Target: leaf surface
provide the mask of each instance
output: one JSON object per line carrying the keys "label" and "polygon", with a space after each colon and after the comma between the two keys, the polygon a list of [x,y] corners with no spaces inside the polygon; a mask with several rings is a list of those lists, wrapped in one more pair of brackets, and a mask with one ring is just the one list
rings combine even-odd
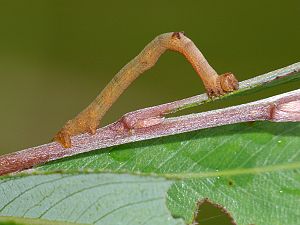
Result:
{"label": "leaf surface", "polygon": [[[299,149],[300,143],[300,123],[284,123],[256,122],[232,125],[198,131],[146,141],[118,146],[104,150],[95,151],[56,161],[38,168],[38,170],[44,170],[51,171],[56,169],[71,170],[82,168],[111,170],[116,172],[121,171],[150,173],[156,173],[163,176],[170,174],[184,178],[187,173],[196,175],[200,178],[186,179],[181,179],[172,185],[168,192],[167,204],[174,217],[183,217],[189,224],[192,220],[194,211],[196,207],[196,202],[207,198],[212,202],[219,205],[233,217],[237,224],[300,224],[300,153]],[[293,168],[285,168],[289,163],[294,165]]]}
{"label": "leaf surface", "polygon": [[20,217],[45,219],[53,221],[65,221],[75,223],[112,225],[137,224],[157,224],[180,225],[184,224],[182,220],[173,218],[167,208],[165,203],[167,190],[172,182],[159,178],[128,175],[124,174],[72,173],[67,174],[61,173],[49,174],[45,174],[27,175],[7,177],[0,179],[0,216],[15,216]]}
{"label": "leaf surface", "polygon": [[87,225],[85,224],[72,223],[62,222],[53,221],[41,219],[34,219],[18,217],[3,216],[1,217],[0,215],[0,225]]}

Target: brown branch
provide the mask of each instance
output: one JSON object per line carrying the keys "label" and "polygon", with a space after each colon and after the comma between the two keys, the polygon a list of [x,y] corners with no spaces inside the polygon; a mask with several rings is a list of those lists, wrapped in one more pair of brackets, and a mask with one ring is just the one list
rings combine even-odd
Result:
{"label": "brown branch", "polygon": [[[160,122],[160,118],[164,116],[187,108],[192,107],[198,106],[207,102],[217,100],[217,98],[211,99],[208,98],[207,94],[201,94],[195,96],[155,106],[142,109],[127,113],[121,118],[128,129],[133,129],[138,128],[145,125],[142,124],[148,121],[149,125],[153,125]],[[259,76],[257,76],[239,83],[239,90],[223,96],[221,97],[226,97],[239,93],[246,92],[253,89],[253,88],[260,87],[270,84],[275,81],[283,80],[283,78],[287,78],[294,79],[293,74],[294,75],[300,72],[300,62],[293,64]]]}
{"label": "brown branch", "polygon": [[213,68],[209,64],[195,44],[181,32],[172,32],[159,35],[144,48],[142,52],[120,70],[104,89],[89,106],[80,113],[73,119],[67,122],[61,130],[57,134],[54,139],[59,142],[65,147],[71,147],[71,137],[78,134],[88,132],[94,135],[101,120],[108,110],[130,84],[145,71],[154,66],[161,55],[167,50],[176,51],[184,55],[186,59],[190,62],[194,69],[202,80],[209,96],[219,96],[232,91],[238,89],[238,82],[232,73],[226,73],[219,76]]}
{"label": "brown branch", "polygon": [[[240,105],[217,110],[194,114],[171,118],[155,117],[151,117],[144,120],[140,120],[137,126],[133,129],[128,129],[127,122],[134,123],[131,119],[132,117],[125,118],[129,121],[124,122],[124,118],[103,128],[98,129],[95,135],[83,134],[72,137],[73,147],[69,148],[65,148],[55,142],[23,150],[15,153],[4,155],[0,157],[0,175],[23,170],[57,159],[89,151],[127,143],[187,132],[205,128],[250,121],[265,120],[277,122],[296,121],[300,121],[300,89],[297,90],[250,103]],[[134,115],[133,111],[130,115]]]}

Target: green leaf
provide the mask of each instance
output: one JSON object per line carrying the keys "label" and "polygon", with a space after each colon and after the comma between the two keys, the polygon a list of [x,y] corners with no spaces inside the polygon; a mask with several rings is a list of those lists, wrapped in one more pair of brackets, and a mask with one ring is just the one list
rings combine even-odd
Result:
{"label": "green leaf", "polygon": [[52,221],[41,219],[34,219],[17,217],[3,216],[4,217],[0,217],[0,225],[83,225],[85,224],[72,223],[62,222]]}
{"label": "green leaf", "polygon": [[165,204],[166,191],[172,183],[162,178],[158,178],[120,174],[77,173],[61,173],[49,174],[45,174],[27,175],[7,177],[0,179],[0,216],[12,216],[44,219],[58,221],[64,221],[76,223],[99,224],[107,225],[128,224],[164,224],[175,225],[184,224],[181,219],[174,219],[170,214]]}
{"label": "green leaf", "polygon": [[[150,173],[154,173],[179,179],[168,191],[167,204],[174,217],[183,217],[189,224],[192,220],[197,201],[207,198],[213,203],[221,205],[234,219],[239,224],[300,224],[300,153],[299,149],[300,143],[300,123],[282,123],[256,122],[254,123],[246,123],[220,127],[146,141],[118,146],[104,150],[95,151],[56,161],[38,168],[40,170],[47,170],[51,171],[56,169],[71,170],[80,168],[101,169],[115,171],[124,171]],[[183,179],[192,175],[193,179]]]}

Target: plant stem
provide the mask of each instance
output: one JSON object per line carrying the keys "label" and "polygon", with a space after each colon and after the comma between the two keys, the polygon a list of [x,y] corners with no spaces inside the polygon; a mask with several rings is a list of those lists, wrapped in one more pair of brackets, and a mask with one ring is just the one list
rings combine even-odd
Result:
{"label": "plant stem", "polygon": [[139,121],[144,121],[150,118],[159,118],[165,115],[174,113],[181,110],[201,105],[210,102],[240,94],[249,92],[255,89],[262,88],[268,85],[272,85],[285,82],[289,80],[296,79],[300,79],[300,62],[299,62],[280,69],[243,81],[239,83],[239,90],[231,92],[219,97],[211,99],[206,94],[202,94],[168,103],[146,108],[127,113],[122,118],[127,127],[131,129],[139,128]]}
{"label": "plant stem", "polygon": [[[300,89],[254,102],[206,112],[170,118],[156,117],[151,116],[143,120],[138,120],[134,129],[128,128],[127,122],[134,123],[134,118],[135,112],[129,113],[130,117],[124,117],[117,121],[105,127],[98,129],[95,135],[82,134],[71,138],[74,144],[72,148],[64,148],[59,143],[55,142],[23,150],[15,153],[4,155],[0,157],[0,175],[23,170],[57,159],[89,151],[132,142],[146,140],[159,137],[187,132],[205,128],[250,121],[265,120],[277,122],[294,121],[300,121]],[[136,112],[137,118],[141,111]]]}

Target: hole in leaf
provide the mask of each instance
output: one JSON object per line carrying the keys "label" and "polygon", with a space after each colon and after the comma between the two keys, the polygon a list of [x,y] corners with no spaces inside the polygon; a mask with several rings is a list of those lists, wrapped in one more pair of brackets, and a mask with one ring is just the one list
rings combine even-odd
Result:
{"label": "hole in leaf", "polygon": [[[197,204],[196,212],[194,213],[194,217],[192,225],[217,225],[215,224],[222,225],[236,225],[235,221],[234,220],[231,216],[229,212],[222,206],[218,204],[213,203],[209,200],[206,197],[206,199],[199,201]],[[231,182],[233,181],[228,181]]]}

